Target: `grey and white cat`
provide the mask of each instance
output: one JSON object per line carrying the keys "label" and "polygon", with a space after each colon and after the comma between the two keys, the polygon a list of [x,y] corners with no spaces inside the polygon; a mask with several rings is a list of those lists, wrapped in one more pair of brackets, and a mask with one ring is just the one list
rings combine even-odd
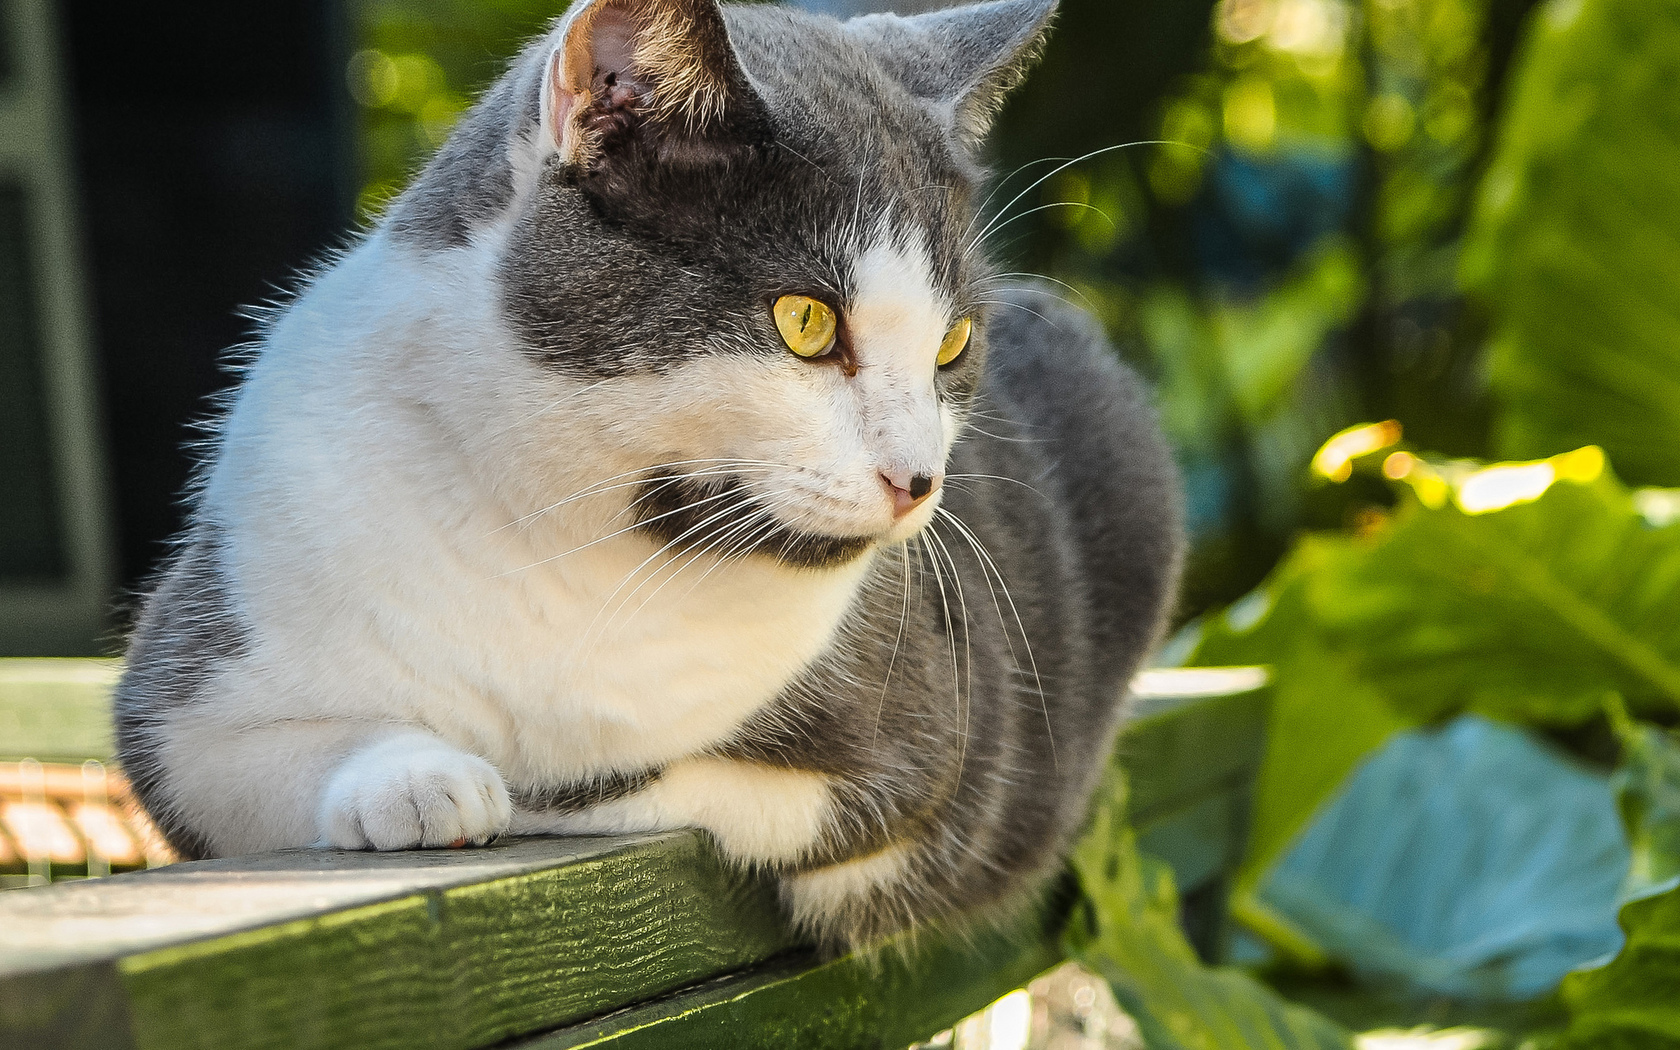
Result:
{"label": "grey and white cat", "polygon": [[844,22],[794,9],[698,0],[581,0],[490,89],[384,220],[273,317],[213,442],[190,526],[140,618],[117,699],[120,758],[160,828],[188,858],[307,846],[394,850],[524,834],[704,828],[731,861],[776,873],[792,918],[825,944],[855,945],[923,920],[968,916],[1024,898],[1057,863],[1112,742],[1125,685],[1156,638],[1178,573],[1181,531],[1175,477],[1145,399],[1089,319],[1045,292],[1000,281],[981,251],[976,151],[994,110],[1037,49],[1055,0],[1002,0],[911,17],[876,14]]}

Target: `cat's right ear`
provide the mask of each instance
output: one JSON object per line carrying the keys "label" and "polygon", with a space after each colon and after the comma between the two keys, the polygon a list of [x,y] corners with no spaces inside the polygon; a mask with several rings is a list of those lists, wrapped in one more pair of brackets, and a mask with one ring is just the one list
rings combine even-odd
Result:
{"label": "cat's right ear", "polygon": [[719,130],[753,108],[757,99],[737,59],[716,0],[577,0],[558,26],[545,69],[541,98],[542,141],[568,165],[585,166],[605,148],[645,126],[664,136],[694,139]]}
{"label": "cat's right ear", "polygon": [[945,109],[956,135],[973,147],[983,139],[1006,95],[1023,79],[1041,49],[1057,7],[1057,0],[993,0],[934,10],[910,16],[883,13],[863,15],[844,23],[847,32],[866,46],[883,68],[893,75],[913,94]]}

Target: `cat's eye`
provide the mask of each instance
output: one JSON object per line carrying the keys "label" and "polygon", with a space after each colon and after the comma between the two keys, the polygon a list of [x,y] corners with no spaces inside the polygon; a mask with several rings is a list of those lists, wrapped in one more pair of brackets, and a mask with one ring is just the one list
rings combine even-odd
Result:
{"label": "cat's eye", "polygon": [[956,360],[966,348],[970,339],[972,327],[970,318],[963,318],[946,333],[940,345],[935,363],[940,367],[946,366]]}
{"label": "cat's eye", "polygon": [[775,301],[772,310],[776,325],[788,348],[801,357],[814,358],[827,353],[834,345],[838,323],[834,310],[819,300],[804,295],[785,295]]}

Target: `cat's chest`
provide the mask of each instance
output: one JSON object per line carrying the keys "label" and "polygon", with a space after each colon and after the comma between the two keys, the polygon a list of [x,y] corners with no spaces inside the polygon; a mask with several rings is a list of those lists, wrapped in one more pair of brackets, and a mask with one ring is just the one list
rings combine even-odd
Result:
{"label": "cat's chest", "polygon": [[779,695],[794,678],[830,645],[852,602],[864,564],[824,573],[798,572],[758,559],[722,563],[689,556],[648,560],[641,544],[627,543],[557,563],[480,579],[491,614],[474,625],[476,653],[462,652],[469,668],[488,677],[478,695],[501,716],[478,723],[499,727],[485,743],[510,776],[535,782],[659,765],[725,740],[748,718]]}

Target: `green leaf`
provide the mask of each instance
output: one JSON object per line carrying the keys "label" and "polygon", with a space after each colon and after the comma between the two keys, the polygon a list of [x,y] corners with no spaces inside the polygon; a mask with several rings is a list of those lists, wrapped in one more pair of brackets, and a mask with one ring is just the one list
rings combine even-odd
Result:
{"label": "green leaf", "polygon": [[1507,720],[1546,725],[1576,725],[1597,716],[1607,689],[1626,697],[1635,711],[1675,711],[1680,697],[1680,523],[1657,527],[1638,512],[1632,494],[1606,474],[1587,482],[1554,481],[1530,501],[1487,513],[1462,511],[1463,485],[1475,483],[1482,493],[1529,468],[1509,465],[1475,471],[1459,465],[1459,490],[1433,475],[1434,508],[1407,497],[1388,523],[1361,536],[1334,534],[1305,537],[1258,593],[1205,624],[1190,664],[1267,664],[1273,668],[1274,706],[1266,758],[1258,782],[1253,834],[1242,877],[1251,885],[1355,765],[1397,730],[1469,709]]}
{"label": "green leaf", "polygon": [[1510,720],[1573,726],[1597,715],[1606,689],[1621,693],[1635,710],[1680,710],[1680,527],[1652,528],[1636,510],[1630,492],[1606,474],[1589,483],[1554,482],[1537,499],[1490,513],[1468,514],[1451,501],[1434,510],[1412,501],[1373,537],[1348,541],[1362,555],[1345,560],[1337,571],[1314,574],[1307,584],[1307,607],[1329,646],[1356,653],[1359,671],[1404,713],[1427,720],[1467,708]]}
{"label": "green leaf", "polygon": [[1680,52],[1680,7],[1663,0],[1547,0],[1531,21],[1494,160],[1485,176],[1467,240],[1462,276],[1494,314],[1492,382],[1502,406],[1497,423],[1502,452],[1519,457],[1542,456],[1590,443],[1603,446],[1626,477],[1645,484],[1680,484],[1680,288]]}
{"label": "green leaf", "polygon": [[1612,725],[1622,746],[1622,760],[1611,780],[1633,855],[1628,884],[1633,892],[1641,892],[1680,875],[1680,734],[1629,718],[1619,697],[1611,696],[1608,705]]}
{"label": "green leaf", "polygon": [[1522,729],[1466,714],[1442,727],[1401,733],[1361,766],[1259,886],[1261,898],[1374,986],[1388,983],[1463,1002],[1529,1001],[1552,992],[1565,973],[1620,946],[1615,905],[1629,867],[1629,851],[1606,774],[1580,766]]}
{"label": "green leaf", "polygon": [[1571,1015],[1569,1027],[1555,1050],[1673,1050],[1680,1045],[1680,909],[1680,888],[1627,904],[1620,912],[1620,922],[1628,940],[1612,962],[1596,969],[1571,974],[1563,982],[1562,995]]}
{"label": "green leaf", "polygon": [[1340,538],[1308,536],[1303,540],[1260,592],[1226,615],[1209,620],[1192,660],[1201,665],[1269,664],[1273,669],[1273,707],[1267,733],[1266,753],[1258,779],[1247,856],[1240,881],[1251,883],[1278,857],[1313,813],[1363,758],[1408,724],[1365,677],[1354,652],[1331,645],[1314,620],[1306,603],[1308,583],[1317,575],[1341,572],[1363,552]]}
{"label": "green leaf", "polygon": [[1153,1050],[1352,1050],[1350,1033],[1312,1011],[1288,1002],[1240,971],[1201,965],[1178,925],[1178,901],[1169,868],[1138,853],[1132,831],[1124,822],[1124,794],[1117,775],[1100,795],[1092,827],[1076,849],[1072,862],[1085,897],[1068,930],[1069,954],[1108,979],[1122,1008],[1137,1022],[1145,1043]]}

